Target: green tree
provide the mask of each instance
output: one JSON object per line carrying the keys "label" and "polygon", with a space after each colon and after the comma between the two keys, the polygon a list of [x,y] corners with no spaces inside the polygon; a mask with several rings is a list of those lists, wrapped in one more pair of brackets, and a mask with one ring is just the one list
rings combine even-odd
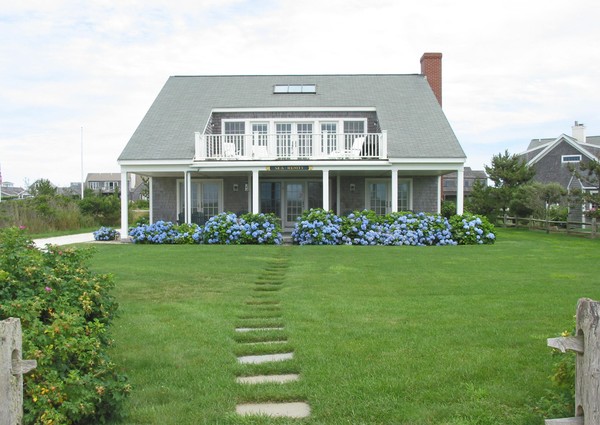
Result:
{"label": "green tree", "polygon": [[586,186],[590,186],[594,188],[594,190],[588,191],[575,191],[572,196],[576,202],[582,202],[587,204],[591,204],[592,208],[585,213],[589,216],[592,217],[600,218],[600,213],[599,209],[600,203],[600,162],[596,160],[592,160],[588,162],[581,162],[578,168],[571,168],[572,171],[577,177],[586,182]]}
{"label": "green tree", "polygon": [[510,210],[516,215],[523,217],[532,216],[539,219],[546,219],[550,206],[557,204],[561,204],[566,194],[566,192],[560,184],[554,183],[543,184],[538,182],[535,182],[520,186],[514,191],[514,196],[509,205]]}
{"label": "green tree", "polygon": [[493,155],[491,166],[485,166],[485,170],[489,178],[494,182],[494,186],[490,192],[495,208],[503,213],[507,212],[510,206],[511,201],[515,195],[515,193],[519,187],[530,183],[535,175],[535,170],[531,167],[527,165],[524,159],[514,154],[510,155],[507,149],[504,154]]}
{"label": "green tree", "polygon": [[465,209],[475,214],[484,215],[491,219],[492,219],[495,209],[495,204],[491,192],[493,188],[489,187],[479,180],[476,180],[473,185],[470,196],[465,203]]}
{"label": "green tree", "polygon": [[102,225],[117,225],[120,221],[120,198],[117,192],[107,196],[97,194],[92,191],[86,191],[84,193],[84,198],[79,203],[80,210],[83,214],[91,216]]}
{"label": "green tree", "polygon": [[51,197],[57,195],[57,189],[49,180],[45,179],[39,179],[32,184],[29,188],[29,192],[34,196],[40,196],[45,195]]}

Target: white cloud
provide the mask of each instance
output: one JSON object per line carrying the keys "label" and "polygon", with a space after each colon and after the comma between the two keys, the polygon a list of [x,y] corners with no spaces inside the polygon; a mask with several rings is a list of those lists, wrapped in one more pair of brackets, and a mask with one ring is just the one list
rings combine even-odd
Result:
{"label": "white cloud", "polygon": [[588,124],[588,134],[600,134],[599,110],[600,87],[596,82],[600,51],[594,47],[600,31],[595,21],[600,14],[600,4],[594,0],[577,0],[568,4],[558,0],[506,1],[499,2],[424,0],[417,4],[387,0],[364,1],[352,0],[252,0],[119,1],[30,0],[5,5],[0,13],[0,38],[10,41],[0,44],[0,111],[0,162],[4,179],[20,184],[25,179],[49,178],[53,182],[65,185],[80,178],[79,151],[80,128],[84,125],[84,163],[86,172],[117,171],[116,159],[169,75],[204,74],[347,73],[419,73],[419,56],[426,51],[443,52],[444,109],[469,158],[468,164],[478,169],[495,154],[507,148],[512,152],[523,151],[530,139],[569,133],[574,119]]}

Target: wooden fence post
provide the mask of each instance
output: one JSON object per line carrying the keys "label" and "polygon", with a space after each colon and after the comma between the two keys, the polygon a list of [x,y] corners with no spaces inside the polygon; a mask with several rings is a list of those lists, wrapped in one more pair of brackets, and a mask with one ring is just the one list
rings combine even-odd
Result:
{"label": "wooden fence post", "polygon": [[0,322],[0,425],[21,425],[23,416],[23,374],[29,372],[37,366],[36,360],[22,360],[22,336],[20,319],[16,318],[9,318]]}
{"label": "wooden fence post", "polygon": [[578,302],[576,318],[576,336],[563,338],[548,338],[548,346],[559,349],[563,352],[568,350],[576,352],[575,413],[575,417],[571,418],[546,420],[545,425],[557,425],[561,424],[568,425],[576,424],[585,425],[600,425],[600,303],[583,297]]}

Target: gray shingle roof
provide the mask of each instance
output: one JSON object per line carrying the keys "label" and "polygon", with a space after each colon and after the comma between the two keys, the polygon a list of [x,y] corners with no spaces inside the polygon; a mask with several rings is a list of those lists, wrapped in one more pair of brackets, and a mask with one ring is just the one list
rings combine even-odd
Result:
{"label": "gray shingle roof", "polygon": [[[194,132],[203,131],[213,108],[324,107],[376,107],[380,128],[388,131],[388,155],[393,158],[464,158],[465,154],[425,78],[420,75],[276,75],[272,76],[178,76],[170,77],[122,152],[118,160],[171,160],[192,159],[194,155]],[[317,94],[273,94],[274,84],[317,84]]]}

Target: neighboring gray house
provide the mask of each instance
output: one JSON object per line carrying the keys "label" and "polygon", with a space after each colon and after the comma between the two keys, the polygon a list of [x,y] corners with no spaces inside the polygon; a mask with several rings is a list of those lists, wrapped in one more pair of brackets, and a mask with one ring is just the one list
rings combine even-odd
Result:
{"label": "neighboring gray house", "polygon": [[[556,138],[542,139],[532,139],[527,150],[520,155],[535,169],[536,173],[534,180],[543,183],[558,183],[568,190],[579,189],[585,191],[594,191],[598,188],[584,179],[580,179],[569,169],[570,165],[578,168],[580,163],[598,159],[600,155],[600,136],[585,136],[585,125],[576,121],[572,127],[572,136],[562,134]],[[580,211],[576,211],[572,219],[581,220]]]}
{"label": "neighboring gray house", "polygon": [[8,182],[2,182],[0,185],[0,199],[22,199],[32,197],[28,190],[21,187],[17,187],[12,184],[14,183]]}
{"label": "neighboring gray house", "polygon": [[[149,177],[151,221],[200,221],[224,211],[243,212],[273,212],[281,218],[283,227],[289,229],[304,210],[319,206],[343,214],[353,210],[371,209],[381,214],[402,210],[440,212],[442,187],[441,176],[455,171],[462,182],[465,155],[441,108],[441,53],[425,53],[421,59],[421,74],[395,75],[263,75],[241,76],[178,76],[170,77],[119,157],[122,181],[127,181],[129,172]],[[127,235],[127,210],[122,208],[122,235]],[[458,193],[458,211],[462,212],[462,183]],[[126,194],[121,205],[127,206]]]}
{"label": "neighboring gray house", "polygon": [[[464,167],[463,192],[464,199],[468,199],[475,183],[477,181],[481,182],[484,186],[487,186],[487,182],[488,176],[484,170],[473,170],[469,167]],[[457,194],[457,173],[455,172],[447,175],[443,176],[443,188],[442,197],[444,201],[451,201],[456,202]]]}
{"label": "neighboring gray house", "polygon": [[86,188],[91,189],[98,193],[103,194],[112,194],[119,191],[119,189],[121,182],[121,177],[120,173],[88,173],[86,178],[85,185]]}

